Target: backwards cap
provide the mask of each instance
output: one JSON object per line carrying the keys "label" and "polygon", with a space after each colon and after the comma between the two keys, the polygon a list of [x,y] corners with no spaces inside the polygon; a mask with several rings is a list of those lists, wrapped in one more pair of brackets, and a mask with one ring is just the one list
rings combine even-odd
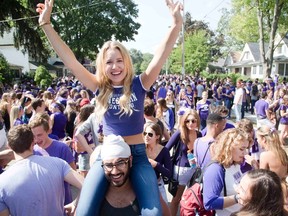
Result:
{"label": "backwards cap", "polygon": [[108,136],[104,138],[103,144],[101,150],[101,159],[104,160],[108,160],[118,158],[127,158],[131,156],[131,151],[129,146],[124,140],[121,136],[112,135],[108,135]]}

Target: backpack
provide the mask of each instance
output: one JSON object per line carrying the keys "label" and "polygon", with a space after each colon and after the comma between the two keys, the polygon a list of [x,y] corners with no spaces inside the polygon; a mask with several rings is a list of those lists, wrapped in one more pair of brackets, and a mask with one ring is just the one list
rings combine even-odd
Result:
{"label": "backpack", "polygon": [[197,182],[195,182],[192,186],[185,190],[181,198],[180,205],[180,216],[194,216],[198,215],[203,216],[211,216],[215,215],[215,211],[213,210],[205,210],[203,200],[203,187],[202,189],[203,178],[204,172],[208,166],[209,166],[213,163],[215,163],[215,161],[211,161],[203,168],[199,178]]}

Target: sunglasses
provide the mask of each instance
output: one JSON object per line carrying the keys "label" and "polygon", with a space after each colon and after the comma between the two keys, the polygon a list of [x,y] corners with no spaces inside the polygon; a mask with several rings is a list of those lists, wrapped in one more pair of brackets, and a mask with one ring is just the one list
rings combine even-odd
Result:
{"label": "sunglasses", "polygon": [[147,132],[143,132],[143,135],[146,136],[148,134],[149,137],[153,137],[154,136],[153,133],[148,132],[147,134]]}
{"label": "sunglasses", "polygon": [[194,119],[187,119],[186,121],[185,119],[185,123],[191,123],[189,122],[193,123],[196,123],[198,121]]}

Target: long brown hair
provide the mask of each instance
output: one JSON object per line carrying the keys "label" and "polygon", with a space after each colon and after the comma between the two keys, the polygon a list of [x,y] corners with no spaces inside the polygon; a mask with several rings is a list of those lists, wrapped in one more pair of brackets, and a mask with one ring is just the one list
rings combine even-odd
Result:
{"label": "long brown hair", "polygon": [[181,119],[180,126],[179,124],[180,136],[181,140],[187,145],[188,144],[190,140],[189,139],[189,131],[186,125],[186,121],[189,115],[193,116],[197,121],[197,128],[196,128],[199,132],[200,126],[200,119],[199,115],[196,110],[188,109],[183,115]]}

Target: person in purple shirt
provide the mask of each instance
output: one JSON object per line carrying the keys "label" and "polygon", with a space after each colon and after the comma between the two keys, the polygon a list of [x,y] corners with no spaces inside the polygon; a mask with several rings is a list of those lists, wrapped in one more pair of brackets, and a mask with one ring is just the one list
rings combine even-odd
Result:
{"label": "person in purple shirt", "polygon": [[172,135],[170,139],[166,145],[169,151],[174,147],[175,149],[175,154],[173,162],[173,178],[179,180],[179,185],[177,191],[176,196],[172,198],[170,205],[171,214],[176,216],[178,209],[179,203],[186,186],[189,182],[192,176],[194,169],[190,165],[187,156],[188,150],[193,153],[194,142],[197,138],[202,136],[199,131],[200,123],[200,119],[198,114],[195,110],[191,110],[191,109],[186,111],[182,117],[179,125],[179,129]]}
{"label": "person in purple shirt", "polygon": [[[49,156],[56,157],[60,158],[64,160],[70,165],[72,169],[76,170],[76,166],[74,160],[74,158],[70,149],[69,146],[64,143],[59,141],[53,140],[48,136],[50,130],[49,123],[46,119],[42,118],[37,114],[29,124],[31,128],[34,135],[34,139],[36,144],[37,144],[38,148],[34,148],[34,153],[37,155]],[[69,184],[65,183],[65,204],[69,204],[72,200],[72,196]]]}
{"label": "person in purple shirt", "polygon": [[64,112],[64,106],[58,102],[56,103],[51,104],[50,109],[52,113],[50,117],[51,119],[52,130],[52,134],[53,134],[59,137],[59,139],[63,139],[66,135],[65,128],[66,128],[67,120],[68,122],[67,118],[63,112]]}
{"label": "person in purple shirt", "polygon": [[[220,116],[224,119],[227,119],[228,116],[230,111],[225,107],[226,106],[221,105],[219,106],[218,106],[214,109],[211,111],[214,113],[218,113],[216,114],[222,115]],[[230,129],[230,128],[234,128],[234,125],[230,123],[228,123],[227,120],[225,126],[223,130]],[[205,136],[207,132],[207,127],[205,127],[202,131],[201,129],[202,136]]]}
{"label": "person in purple shirt", "polygon": [[172,163],[170,157],[169,150],[165,147],[160,144],[162,139],[162,131],[158,123],[149,122],[144,125],[144,130],[143,135],[144,137],[144,141],[146,145],[146,151],[148,158],[149,161],[151,165],[154,169],[158,182],[158,184],[159,190],[165,202],[168,203],[168,201],[166,191],[164,187],[164,183],[162,177],[164,176],[168,178],[169,180],[172,176]]}
{"label": "person in purple shirt", "polygon": [[262,92],[261,95],[260,99],[255,103],[255,112],[257,116],[257,127],[260,127],[262,125],[267,125],[271,127],[275,127],[274,126],[270,120],[269,111],[269,104],[265,100],[267,97],[267,92]]}
{"label": "person in purple shirt", "polygon": [[288,95],[284,95],[283,98],[283,102],[279,109],[280,111],[280,116],[281,116],[279,124],[280,136],[279,134],[280,142],[281,140],[282,144],[286,144],[288,135]]}
{"label": "person in purple shirt", "polygon": [[249,145],[248,137],[246,133],[239,129],[233,128],[235,129],[229,129],[225,131],[218,135],[214,143],[212,144],[211,149],[213,149],[212,160],[216,162],[211,164],[205,168],[203,180],[203,198],[204,206],[206,210],[216,210],[217,215],[229,215],[233,213],[226,209],[226,208],[234,205],[238,203],[238,199],[236,194],[232,195],[225,196],[223,195],[224,183],[226,188],[230,188],[233,183],[229,181],[225,181],[225,169],[229,168],[234,164],[239,164],[243,162],[246,151]]}
{"label": "person in purple shirt", "polygon": [[201,129],[204,129],[206,126],[206,121],[210,111],[210,106],[211,102],[206,99],[208,99],[208,95],[207,91],[203,91],[202,95],[202,99],[197,102],[196,104],[196,108],[198,115],[199,113]]}
{"label": "person in purple shirt", "polygon": [[21,117],[24,113],[23,107],[18,105],[19,106],[14,106],[11,108],[10,115],[10,123],[11,127],[12,127],[23,124],[25,123],[21,120]]}
{"label": "person in purple shirt", "polygon": [[207,128],[207,133],[205,134],[206,135],[195,140],[194,145],[194,154],[196,158],[196,160],[198,164],[202,169],[204,167],[210,162],[211,158],[211,154],[209,149],[211,144],[212,144],[217,136],[222,132],[224,127],[226,123],[226,118],[223,118],[220,114],[216,113],[210,113],[207,119],[207,125],[206,130]]}

